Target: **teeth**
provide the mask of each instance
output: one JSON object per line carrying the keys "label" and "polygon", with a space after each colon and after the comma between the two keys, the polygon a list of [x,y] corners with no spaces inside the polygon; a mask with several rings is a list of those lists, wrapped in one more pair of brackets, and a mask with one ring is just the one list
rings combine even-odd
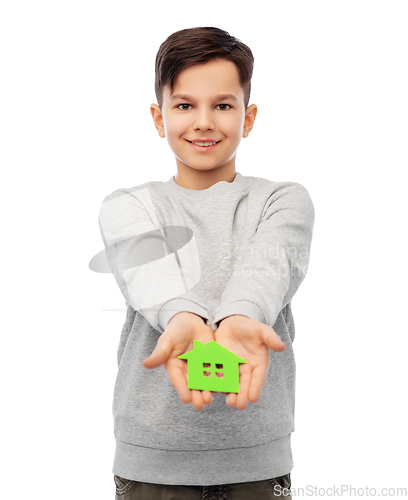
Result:
{"label": "teeth", "polygon": [[192,141],[192,143],[200,146],[207,146],[212,145],[217,143],[215,142],[204,142],[206,143],[200,142],[196,142]]}

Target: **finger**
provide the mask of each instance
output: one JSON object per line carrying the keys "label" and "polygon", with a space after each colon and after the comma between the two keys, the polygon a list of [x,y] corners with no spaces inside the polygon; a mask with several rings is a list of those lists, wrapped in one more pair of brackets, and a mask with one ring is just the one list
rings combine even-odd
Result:
{"label": "finger", "polygon": [[167,361],[173,348],[173,343],[170,338],[162,335],[159,339],[154,350],[153,350],[152,354],[143,361],[143,365],[145,368],[152,369],[157,367],[161,365]]}
{"label": "finger", "polygon": [[201,410],[205,407],[201,391],[197,390],[193,390],[191,391],[192,395],[192,402],[195,409],[200,411]]}
{"label": "finger", "polygon": [[285,350],[286,344],[282,341],[280,336],[269,326],[265,325],[265,328],[262,328],[261,336],[264,343],[271,349],[278,352]]}
{"label": "finger", "polygon": [[183,403],[188,404],[192,401],[192,396],[189,388],[188,390],[185,370],[182,366],[174,365],[169,364],[166,369],[167,374],[170,381],[173,386],[176,390],[179,396]]}
{"label": "finger", "polygon": [[246,408],[248,404],[248,394],[251,382],[251,370],[249,365],[241,365],[240,369],[239,390],[237,397],[236,405],[239,410],[242,410]]}
{"label": "finger", "polygon": [[229,407],[233,407],[236,406],[237,396],[237,394],[235,393],[229,393],[226,398],[226,403]]}
{"label": "finger", "polygon": [[252,371],[252,375],[250,385],[248,392],[248,398],[251,403],[256,403],[259,398],[266,379],[268,367],[268,363],[266,361],[265,365],[258,366]]}
{"label": "finger", "polygon": [[211,391],[202,391],[202,397],[205,405],[209,405],[212,404],[213,400],[213,396]]}

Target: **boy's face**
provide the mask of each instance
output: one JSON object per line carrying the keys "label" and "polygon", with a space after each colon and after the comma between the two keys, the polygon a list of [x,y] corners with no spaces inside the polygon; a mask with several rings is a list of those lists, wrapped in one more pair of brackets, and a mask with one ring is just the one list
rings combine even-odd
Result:
{"label": "boy's face", "polygon": [[[235,156],[242,137],[247,137],[253,125],[257,110],[256,105],[252,105],[245,109],[243,90],[240,85],[237,67],[230,60],[216,59],[204,64],[195,65],[182,71],[176,79],[172,96],[168,85],[163,90],[163,105],[161,110],[155,103],[150,106],[155,125],[161,137],[167,137],[169,145],[176,157],[179,177],[209,178],[210,170],[213,178],[231,177],[231,172],[235,173]],[[191,143],[194,142],[217,142],[211,146],[199,146]]]}

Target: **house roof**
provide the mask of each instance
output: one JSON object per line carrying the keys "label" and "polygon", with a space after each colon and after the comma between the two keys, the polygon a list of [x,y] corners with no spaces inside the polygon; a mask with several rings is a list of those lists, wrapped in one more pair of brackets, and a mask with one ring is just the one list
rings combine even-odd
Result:
{"label": "house roof", "polygon": [[203,345],[202,341],[194,340],[193,343],[193,349],[177,357],[184,360],[193,359],[198,356],[202,357],[204,354],[209,360],[213,359],[222,360],[233,360],[238,363],[247,363],[247,361],[240,357],[235,354],[215,341],[210,341]]}

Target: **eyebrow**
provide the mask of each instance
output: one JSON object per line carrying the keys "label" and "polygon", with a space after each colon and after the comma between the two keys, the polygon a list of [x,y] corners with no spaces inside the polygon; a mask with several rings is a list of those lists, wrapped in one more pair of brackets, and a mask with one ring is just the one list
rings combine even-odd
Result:
{"label": "eyebrow", "polygon": [[[237,97],[235,95],[231,94],[223,94],[215,97],[215,100],[219,101],[228,100],[233,100],[237,101]],[[182,94],[176,94],[176,95],[169,96],[173,99],[193,100],[194,99],[190,96]]]}

